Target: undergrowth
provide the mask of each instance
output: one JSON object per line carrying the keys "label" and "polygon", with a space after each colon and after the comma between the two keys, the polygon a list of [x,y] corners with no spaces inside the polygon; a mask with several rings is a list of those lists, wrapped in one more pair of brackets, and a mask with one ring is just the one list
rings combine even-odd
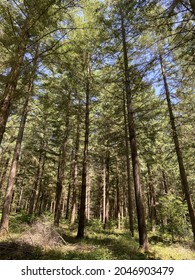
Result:
{"label": "undergrowth", "polygon": [[77,225],[69,227],[63,220],[59,228],[54,228],[52,221],[52,216],[33,217],[33,219],[27,215],[22,214],[17,215],[11,216],[10,223],[10,230],[8,235],[0,238],[0,260],[10,259],[27,260],[33,259],[52,260],[138,260],[183,260],[195,260],[195,251],[192,244],[189,242],[182,243],[180,242],[172,243],[159,237],[149,234],[150,248],[148,252],[144,252],[139,249],[138,237],[131,238],[127,230],[120,231],[115,229],[112,225],[109,230],[103,230],[100,221],[91,221],[87,224],[85,238],[81,240],[76,239]]}

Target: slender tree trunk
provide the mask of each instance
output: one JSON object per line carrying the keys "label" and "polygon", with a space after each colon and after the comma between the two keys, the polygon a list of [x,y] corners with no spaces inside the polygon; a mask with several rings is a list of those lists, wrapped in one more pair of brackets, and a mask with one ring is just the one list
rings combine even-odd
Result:
{"label": "slender tree trunk", "polygon": [[1,175],[0,184],[0,191],[2,189],[4,181],[5,181],[6,176],[9,163],[9,159],[7,159],[5,163],[3,171]]}
{"label": "slender tree trunk", "polygon": [[121,200],[120,202],[120,196],[119,181],[118,166],[118,159],[116,162],[116,185],[117,201],[117,227],[119,231],[121,228],[121,217],[120,204]]}
{"label": "slender tree trunk", "polygon": [[128,62],[127,49],[126,38],[126,34],[123,17],[121,12],[121,21],[123,45],[123,52],[125,72],[125,86],[127,102],[128,121],[128,125],[130,138],[131,156],[132,160],[133,173],[135,193],[136,203],[137,215],[138,221],[139,241],[140,247],[147,251],[148,247],[148,242],[146,225],[145,216],[144,202],[142,192],[142,188],[140,180],[139,162],[137,148],[137,144],[135,127],[134,120],[132,102],[132,96],[130,84],[130,80]]}
{"label": "slender tree trunk", "polygon": [[133,215],[133,211],[132,194],[131,182],[130,171],[130,160],[129,156],[130,154],[129,147],[129,143],[128,126],[126,112],[126,105],[125,98],[125,94],[124,92],[123,99],[123,105],[124,119],[125,137],[126,158],[127,178],[128,196],[128,205],[129,223],[129,227],[131,236],[134,237],[134,232]]}
{"label": "slender tree trunk", "polygon": [[166,194],[168,193],[168,187],[165,173],[166,172],[162,171],[163,183],[163,189]]}
{"label": "slender tree trunk", "polygon": [[61,199],[63,186],[64,180],[64,173],[66,161],[66,155],[67,143],[69,131],[69,114],[68,112],[66,122],[66,126],[64,131],[64,135],[61,147],[60,148],[60,152],[58,164],[58,172],[57,177],[56,192],[55,205],[54,224],[55,226],[59,226],[59,222],[61,214]]}
{"label": "slender tree trunk", "polygon": [[75,152],[74,157],[73,172],[73,176],[72,193],[72,201],[71,214],[70,223],[71,225],[74,224],[76,216],[76,207],[77,189],[77,185],[78,167],[78,155],[79,151],[80,135],[80,110],[79,112],[77,122],[77,130],[76,135]]}
{"label": "slender tree trunk", "polygon": [[104,225],[104,229],[107,229],[108,227],[109,218],[110,202],[110,151],[108,150],[106,151],[105,164],[105,216]]}
{"label": "slender tree trunk", "polygon": [[89,114],[90,90],[89,85],[90,87],[89,78],[88,76],[86,79],[86,100],[85,119],[85,135],[84,148],[83,155],[82,172],[82,176],[81,195],[80,203],[79,218],[79,222],[78,227],[77,238],[82,238],[84,237],[85,219],[86,198],[87,178],[88,158],[88,154],[89,136]]}
{"label": "slender tree trunk", "polygon": [[152,183],[152,179],[151,172],[149,164],[147,164],[148,176],[148,187],[149,191],[148,195],[149,201],[149,215],[151,223],[152,232],[155,232],[157,216],[156,215],[156,200],[154,187]]}
{"label": "slender tree trunk", "polygon": [[71,183],[69,179],[68,190],[67,197],[66,210],[65,219],[68,220],[69,218],[69,214],[70,202],[71,188]]}
{"label": "slender tree trunk", "polygon": [[106,216],[106,167],[103,159],[102,172],[102,219],[103,225],[105,224]]}
{"label": "slender tree trunk", "polygon": [[44,135],[43,137],[43,145],[41,145],[41,151],[40,149],[41,157],[41,162],[39,167],[39,164],[37,168],[37,172],[36,176],[35,181],[37,185],[38,192],[37,197],[35,194],[35,200],[37,200],[33,203],[35,204],[34,209],[34,213],[38,213],[39,214],[39,201],[43,190],[42,189],[43,187],[42,182],[43,184],[42,180],[44,172],[46,159],[46,152],[45,150],[47,146],[47,142],[44,141]]}
{"label": "slender tree trunk", "polygon": [[72,199],[71,212],[70,219],[70,223],[72,226],[75,222],[76,216],[76,208],[77,192],[77,184],[78,168],[78,162],[76,161],[74,165],[74,171],[73,180],[73,184],[72,188],[73,187]]}
{"label": "slender tree trunk", "polygon": [[39,216],[42,214],[42,211],[44,199],[44,193],[42,191],[41,189],[40,196],[39,200],[37,200],[37,209],[38,211],[37,212]]}
{"label": "slender tree trunk", "polygon": [[23,195],[24,187],[23,183],[21,183],[21,185],[18,199],[17,204],[16,212],[19,212],[21,209],[21,204]]}
{"label": "slender tree trunk", "polygon": [[45,155],[43,147],[44,147],[44,143],[41,148],[40,154],[39,157],[38,165],[36,174],[34,180],[32,188],[32,191],[29,203],[29,208],[28,213],[29,215],[33,215],[34,211],[36,198],[37,194],[38,186],[40,186],[40,181],[43,174],[43,168],[45,159]]}
{"label": "slender tree trunk", "polygon": [[73,169],[74,161],[74,149],[72,149],[71,156],[71,162],[70,166],[69,179],[68,190],[66,204],[66,208],[65,219],[68,220],[70,215],[71,199],[71,194],[73,186],[72,187],[73,183],[73,179],[72,181],[74,174],[74,167]]}
{"label": "slender tree trunk", "polygon": [[87,176],[87,183],[86,198],[86,218],[89,222],[91,215],[91,211],[90,213],[91,208],[91,204],[90,206],[91,202],[90,198],[91,194],[91,179],[88,171]]}
{"label": "slender tree trunk", "polygon": [[177,157],[179,167],[181,183],[183,192],[185,196],[187,203],[192,229],[194,241],[195,243],[195,212],[194,210],[190,192],[187,178],[186,171],[184,165],[182,151],[180,147],[180,145],[176,127],[174,114],[173,111],[171,102],[170,93],[167,81],[167,79],[163,63],[162,55],[159,56],[161,68],[164,85],[169,114],[171,126],[173,134],[173,138],[175,146],[175,149]]}

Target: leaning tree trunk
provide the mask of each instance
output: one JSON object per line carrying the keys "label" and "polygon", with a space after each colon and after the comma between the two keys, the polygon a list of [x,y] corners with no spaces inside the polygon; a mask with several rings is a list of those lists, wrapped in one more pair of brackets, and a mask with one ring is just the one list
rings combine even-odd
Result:
{"label": "leaning tree trunk", "polygon": [[86,80],[86,99],[85,118],[85,134],[84,149],[83,153],[82,172],[82,176],[81,195],[80,201],[79,218],[79,222],[78,227],[77,238],[82,238],[84,237],[85,219],[86,198],[87,180],[87,175],[88,159],[88,155],[89,135],[89,105],[90,99],[89,94],[90,96],[90,92],[89,85],[90,87],[89,81],[89,77],[87,77]]}
{"label": "leaning tree trunk", "polygon": [[28,18],[26,18],[26,20],[20,34],[19,33],[20,38],[18,44],[14,58],[13,57],[14,64],[12,65],[10,73],[8,74],[7,81],[3,95],[3,96],[0,103],[0,146],[2,141],[6,126],[7,121],[10,111],[10,109],[13,97],[15,93],[20,74],[22,65],[23,65],[25,50],[26,52],[26,47],[28,39],[28,34],[26,30],[28,23]]}
{"label": "leaning tree trunk", "polygon": [[148,247],[148,242],[146,225],[145,216],[144,202],[142,192],[142,188],[140,180],[140,178],[139,161],[137,147],[136,130],[135,128],[133,111],[132,102],[132,96],[130,84],[130,80],[128,62],[127,50],[126,37],[126,33],[124,24],[124,20],[121,11],[121,20],[123,48],[123,53],[125,73],[125,86],[127,103],[128,123],[129,132],[130,140],[131,153],[133,172],[134,185],[136,202],[137,217],[138,221],[139,241],[140,247],[147,251]]}
{"label": "leaning tree trunk", "polygon": [[9,218],[11,205],[15,181],[17,172],[22,143],[25,125],[29,108],[29,101],[32,95],[33,89],[33,83],[34,81],[37,64],[37,60],[35,57],[35,60],[28,88],[28,91],[23,110],[19,129],[15,147],[12,161],[10,171],[8,178],[8,182],[6,190],[3,208],[2,214],[1,221],[0,231],[3,233],[7,232],[9,227]]}
{"label": "leaning tree trunk", "polygon": [[1,144],[5,130],[6,125],[10,110],[11,103],[18,81],[19,78],[21,65],[23,60],[23,56],[22,55],[18,58],[18,62],[13,66],[9,75],[9,79],[6,85],[4,92],[3,97],[0,103],[0,144]]}
{"label": "leaning tree trunk", "polygon": [[181,183],[183,192],[185,196],[187,203],[192,229],[194,241],[195,243],[195,212],[194,210],[190,192],[187,178],[186,171],[184,165],[182,151],[180,147],[180,145],[176,127],[174,114],[173,111],[171,102],[170,93],[167,81],[167,79],[163,63],[162,55],[159,55],[160,65],[161,65],[161,69],[164,85],[164,86],[169,114],[171,127],[172,128],[173,138],[175,146],[175,149],[177,157],[179,167]]}

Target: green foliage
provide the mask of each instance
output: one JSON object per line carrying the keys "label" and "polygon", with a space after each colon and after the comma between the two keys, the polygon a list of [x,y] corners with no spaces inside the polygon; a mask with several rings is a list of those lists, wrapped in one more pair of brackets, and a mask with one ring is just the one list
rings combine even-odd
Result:
{"label": "green foliage", "polygon": [[[159,66],[159,50],[164,56],[167,79],[171,92],[171,99],[179,139],[193,204],[195,200],[194,175],[195,166],[194,155],[195,147],[194,143],[195,119],[194,107],[195,103],[194,86],[194,23],[188,8],[189,3],[182,7],[183,11],[177,15],[172,11],[180,11],[181,5],[173,6],[168,4],[182,1],[167,1],[166,5],[161,5],[164,1],[101,1],[97,0],[77,1],[20,1],[2,0],[0,4],[0,71],[0,102],[10,79],[10,70],[13,66],[18,65],[17,87],[13,94],[6,129],[0,151],[0,206],[2,206],[7,184],[9,171],[23,106],[32,69],[35,50],[38,44],[38,66],[33,85],[33,96],[30,102],[28,116],[25,129],[15,186],[10,219],[10,232],[19,235],[43,213],[52,224],[53,218],[60,149],[64,140],[64,130],[67,129],[66,161],[64,171],[61,226],[67,223],[64,218],[68,189],[70,185],[70,213],[73,194],[73,171],[76,162],[77,166],[75,184],[77,206],[80,193],[84,140],[85,98],[86,76],[89,80],[90,106],[88,176],[90,188],[90,219],[86,224],[86,238],[75,248],[63,248],[45,251],[41,248],[27,248],[33,253],[29,255],[37,259],[114,259],[183,258],[175,255],[176,248],[171,248],[166,241],[191,238],[189,216],[185,199],[183,202],[179,172],[162,84],[162,78]],[[121,9],[124,14],[124,23],[127,33],[128,65],[139,158],[141,182],[143,186],[147,218],[147,224],[157,228],[153,240],[156,254],[146,255],[137,251],[138,244],[136,239],[131,239],[126,233],[117,231],[117,196],[116,185],[119,185],[121,220],[126,231],[129,227],[127,177],[124,113],[124,74],[121,25]],[[102,172],[107,150],[110,154],[109,169],[109,189],[110,217],[107,231],[103,230],[102,222],[98,218],[103,216],[103,180]],[[36,181],[37,185],[34,209],[34,214],[29,216],[27,212]],[[77,223],[62,229],[74,240],[71,247],[76,241],[71,231],[75,233]],[[25,245],[11,244],[20,251],[15,258],[24,258]],[[22,211],[12,215],[19,203]],[[76,149],[77,128],[79,133],[78,149]],[[130,181],[133,190],[133,172],[131,171]],[[151,218],[151,211],[154,207],[156,216]],[[136,217],[134,217],[135,231],[137,233]],[[157,254],[157,250],[162,250],[164,254]],[[135,204],[133,195],[133,209]],[[166,253],[165,246],[169,247]],[[78,154],[75,161],[76,150]]]}
{"label": "green foliage", "polygon": [[184,238],[189,235],[189,226],[187,206],[184,203],[180,197],[176,197],[176,196],[172,194],[168,194],[163,196],[159,199],[159,214],[161,218],[160,229],[161,232],[171,234],[172,241],[179,237],[180,238]]}

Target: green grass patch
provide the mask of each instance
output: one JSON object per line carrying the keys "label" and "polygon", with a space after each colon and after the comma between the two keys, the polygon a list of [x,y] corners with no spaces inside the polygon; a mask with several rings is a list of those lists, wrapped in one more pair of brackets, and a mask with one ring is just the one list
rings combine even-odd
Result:
{"label": "green grass patch", "polygon": [[38,217],[34,218],[34,223],[32,223],[31,217],[22,213],[10,216],[10,230],[7,236],[1,237],[0,242],[0,259],[27,259],[60,260],[151,260],[155,259],[160,260],[195,260],[195,250],[190,242],[183,242],[171,243],[170,240],[162,239],[162,236],[149,234],[150,245],[149,252],[144,252],[139,249],[138,236],[132,238],[127,230],[120,231],[111,226],[109,230],[103,230],[100,221],[91,221],[87,224],[85,232],[85,238],[79,240],[76,238],[77,230],[77,225],[69,227],[66,223],[62,222],[60,228],[56,229],[53,226],[51,216]]}

